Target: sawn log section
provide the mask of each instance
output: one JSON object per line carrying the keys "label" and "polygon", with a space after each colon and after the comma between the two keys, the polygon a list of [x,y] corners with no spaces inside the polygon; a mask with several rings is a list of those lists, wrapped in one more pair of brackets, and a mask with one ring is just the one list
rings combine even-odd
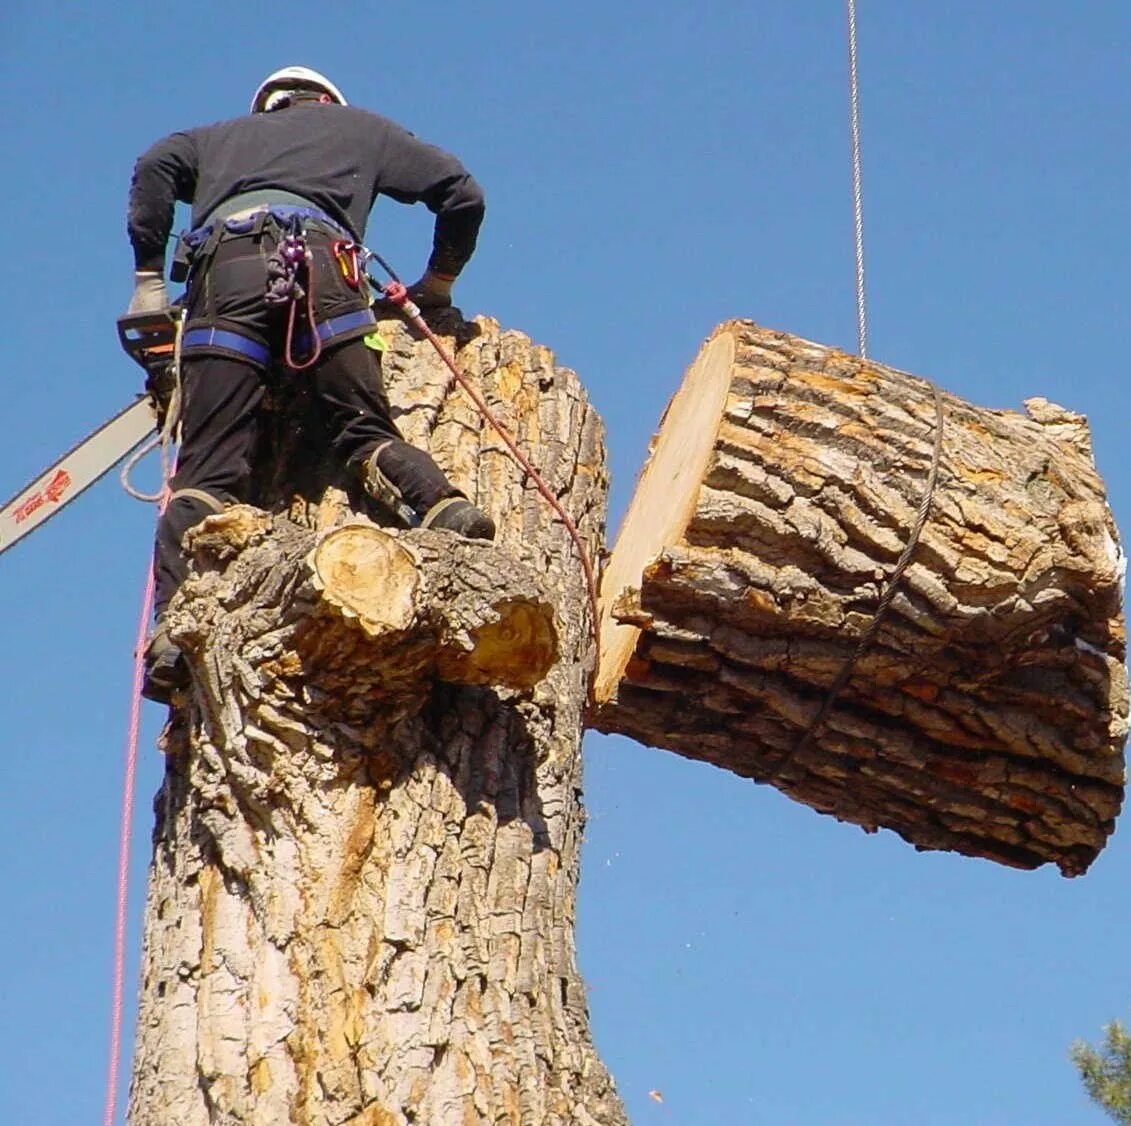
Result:
{"label": "sawn log section", "polygon": [[936,427],[935,391],[925,380],[747,322],[729,322],[714,331],[669,406],[604,576],[602,646],[594,726],[771,783],[802,803],[868,829],[890,828],[921,849],[949,849],[1026,869],[1054,861],[1067,876],[1083,872],[1106,842],[1122,800],[1126,704],[1121,553],[1083,418],[1038,398],[1027,402],[1028,414],[982,409],[944,393],[941,461],[928,519],[893,603],[823,724],[802,742],[835,678],[869,624],[923,499]]}

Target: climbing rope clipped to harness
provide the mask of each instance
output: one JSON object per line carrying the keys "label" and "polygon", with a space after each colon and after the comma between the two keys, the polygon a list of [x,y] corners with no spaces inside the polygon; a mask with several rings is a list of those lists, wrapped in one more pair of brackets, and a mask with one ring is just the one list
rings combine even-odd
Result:
{"label": "climbing rope clipped to harness", "polygon": [[[304,236],[300,218],[294,215],[288,220],[286,230],[277,247],[266,259],[267,282],[264,300],[270,306],[279,307],[284,305],[288,307],[284,349],[284,361],[290,370],[303,370],[313,365],[321,355],[323,341],[315,328],[315,313],[313,273],[310,268],[312,257]],[[298,306],[305,301],[304,314],[311,341],[310,352],[302,361],[296,360],[293,353]]]}
{"label": "climbing rope clipped to harness", "polygon": [[377,253],[364,247],[358,247],[364,258],[376,261],[392,280],[384,284],[370,274],[366,274],[366,279],[385,301],[399,309],[402,314],[432,345],[456,382],[467,393],[482,416],[497,434],[514,460],[528,476],[566,530],[577,550],[586,585],[594,653],[593,675],[589,687],[590,701],[600,656],[599,647],[599,605],[596,573],[583,539],[575,523],[534,465],[518,446],[516,440],[494,414],[478,390],[460,371],[453,358],[440,339],[424,320],[420,308],[410,298],[406,287],[389,264]]}

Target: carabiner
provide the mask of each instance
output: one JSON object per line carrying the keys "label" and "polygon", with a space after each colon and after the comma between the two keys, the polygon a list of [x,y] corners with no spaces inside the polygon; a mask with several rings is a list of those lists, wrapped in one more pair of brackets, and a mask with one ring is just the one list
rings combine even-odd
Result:
{"label": "carabiner", "polygon": [[356,290],[360,288],[361,278],[361,271],[358,259],[358,248],[355,243],[344,240],[335,240],[332,245],[332,252],[339,269],[347,285]]}

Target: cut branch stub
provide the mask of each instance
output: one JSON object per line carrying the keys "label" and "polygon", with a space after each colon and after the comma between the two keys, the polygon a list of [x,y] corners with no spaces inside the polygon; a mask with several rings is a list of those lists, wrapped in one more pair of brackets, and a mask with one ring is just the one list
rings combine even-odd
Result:
{"label": "cut branch stub", "polygon": [[349,524],[331,532],[319,541],[310,558],[314,581],[326,604],[338,608],[346,618],[356,617],[362,630],[373,637],[402,634],[427,620],[435,631],[435,668],[439,677],[452,683],[490,685],[527,690],[542,680],[558,655],[552,605],[538,594],[533,574],[504,553],[480,541],[467,541],[450,535],[418,533],[398,538],[369,524]]}
{"label": "cut branch stub", "polygon": [[317,543],[309,559],[315,583],[326,603],[339,609],[347,618],[354,617],[365,632],[375,636],[407,629],[413,621],[415,598],[418,586],[416,562],[411,554],[392,536],[368,525],[351,524],[331,531]]}
{"label": "cut branch stub", "polygon": [[926,526],[887,614],[824,722],[805,740],[832,684],[867,629],[922,503],[935,431],[934,388],[894,369],[745,322],[729,322],[712,334],[668,408],[605,573],[595,726],[771,783],[801,802],[869,829],[889,827],[920,848],[950,849],[1026,868],[1052,861],[1069,875],[1084,871],[1110,835],[1121,803],[1127,715],[1121,553],[1083,418],[1043,400],[1029,400],[1028,415],[982,409],[946,394],[940,473]]}
{"label": "cut branch stub", "polygon": [[[553,606],[532,568],[490,544],[442,532],[392,532],[361,519],[320,533],[247,506],[239,506],[205,520],[186,535],[186,545],[193,554],[197,573],[189,582],[190,593],[217,592],[225,586],[263,592],[273,602],[279,592],[272,575],[306,575],[280,603],[284,631],[272,630],[272,647],[245,665],[245,678],[262,684],[265,676],[297,674],[294,657],[300,658],[303,679],[320,686],[329,699],[356,697],[360,680],[370,677],[374,698],[408,695],[423,699],[418,683],[435,675],[451,683],[529,689],[543,679],[558,655]],[[234,606],[231,596],[217,600],[224,607],[222,628],[246,642],[268,605],[245,595],[244,605]],[[174,638],[191,653],[202,648],[220,622],[197,618],[186,628],[175,606],[169,617]],[[294,648],[290,662],[275,661],[285,642]],[[336,678],[349,675],[351,691],[337,693]]]}

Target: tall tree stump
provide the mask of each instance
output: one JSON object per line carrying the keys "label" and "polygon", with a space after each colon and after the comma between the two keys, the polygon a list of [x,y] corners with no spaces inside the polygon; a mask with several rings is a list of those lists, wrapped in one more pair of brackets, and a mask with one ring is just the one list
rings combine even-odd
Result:
{"label": "tall tree stump", "polygon": [[[263,509],[240,508],[202,522],[188,537],[196,569],[170,610],[172,634],[189,654],[194,684],[165,732],[166,779],[160,792],[145,920],[140,1016],[128,1115],[133,1126],[245,1124],[617,1124],[626,1120],[611,1081],[593,1048],[573,940],[581,816],[579,741],[593,649],[583,579],[571,540],[425,342],[387,321],[386,381],[407,439],[430,448],[452,477],[500,526],[494,546],[439,532],[381,530],[332,489],[293,500],[276,461],[263,476]],[[601,426],[573,373],[556,366],[549,352],[487,320],[465,324],[454,313],[438,319],[463,368],[534,459],[595,552],[603,534],[606,480]],[[319,458],[315,425],[304,420],[278,432],[312,454],[291,477],[349,490]]]}
{"label": "tall tree stump", "polygon": [[[667,410],[605,573],[596,726],[773,784],[797,800],[870,830],[887,826],[921,849],[951,849],[1026,869],[1052,861],[1068,876],[1083,872],[1106,842],[1122,800],[1127,711],[1122,604],[1123,560],[1083,418],[1040,399],[1029,400],[1027,415],[977,408],[902,372],[738,320],[716,329]],[[867,631],[924,502],[929,516],[886,615],[830,708],[828,694]],[[937,485],[926,498],[939,409],[943,419]]]}

